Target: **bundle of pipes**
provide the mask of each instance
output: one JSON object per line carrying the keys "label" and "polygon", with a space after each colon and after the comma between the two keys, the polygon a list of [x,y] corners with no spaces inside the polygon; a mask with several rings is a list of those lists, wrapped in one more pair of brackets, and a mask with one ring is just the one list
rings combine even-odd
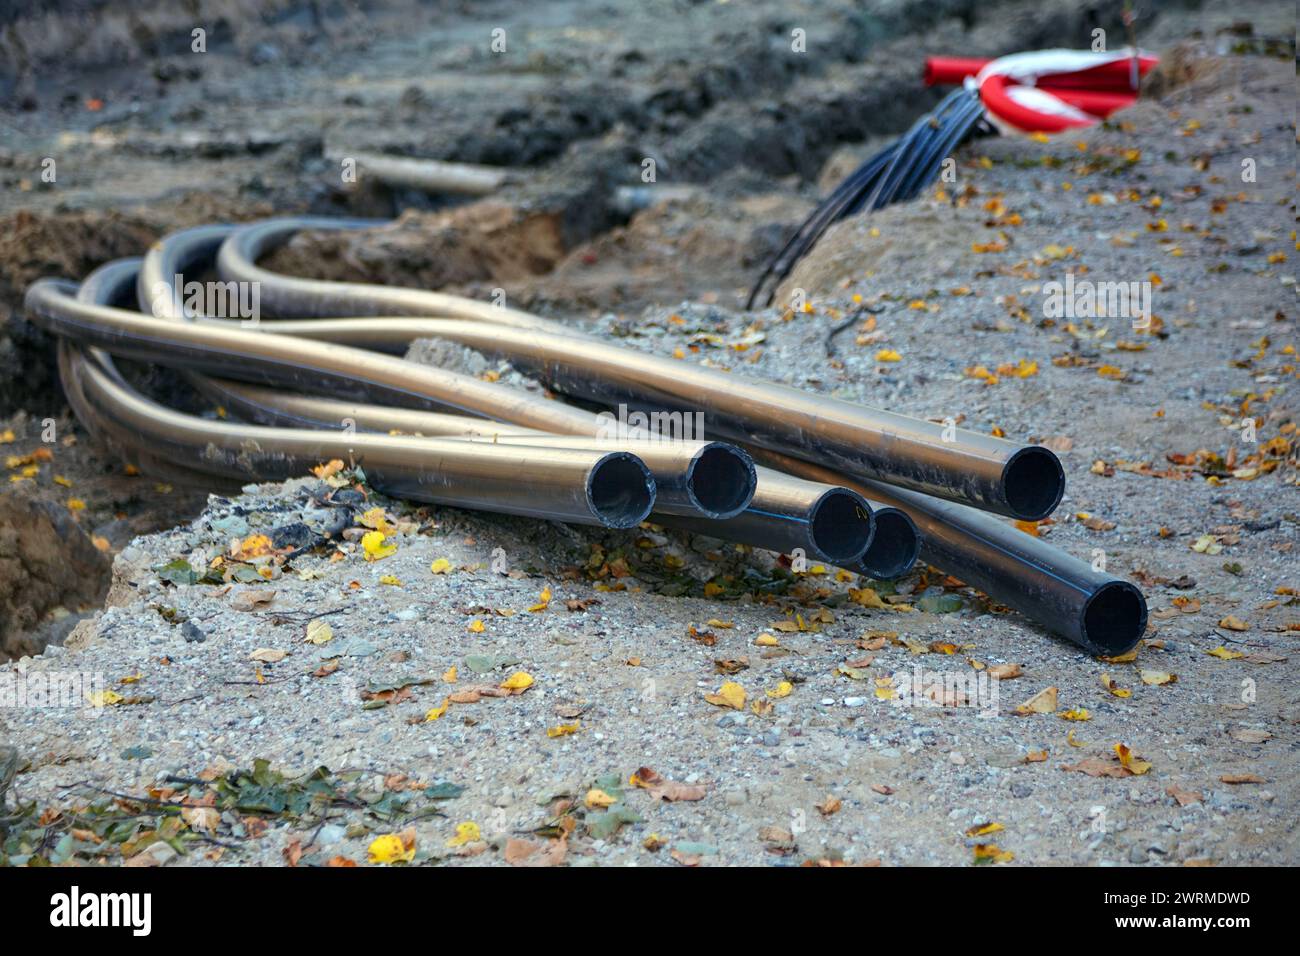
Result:
{"label": "bundle of pipes", "polygon": [[[882,579],[903,575],[919,556],[1095,653],[1119,654],[1133,646],[1145,628],[1146,608],[1140,592],[981,512],[1037,521],[1054,511],[1064,491],[1064,471],[1051,451],[899,415],[614,346],[549,319],[464,298],[421,290],[302,279],[267,271],[256,260],[301,229],[373,228],[364,221],[284,219],[243,226],[205,226],[168,236],[141,259],[108,263],[80,284],[44,279],[27,290],[27,308],[36,320],[61,337],[60,360],[65,390],[82,424],[143,467],[161,467],[176,478],[275,479],[301,473],[316,462],[337,457],[361,463],[374,486],[390,494],[462,507],[621,528],[647,520],[830,564]],[[692,440],[621,422],[610,439],[611,418],[549,398],[381,353],[402,352],[417,338],[439,338],[508,360],[558,393],[603,406],[658,411],[648,423],[699,410],[707,428],[731,441]],[[202,419],[169,410],[135,391],[116,370],[111,355],[178,367],[198,390],[250,424]],[[204,274],[214,263],[222,281],[257,284],[262,309],[281,318],[243,322],[204,315],[186,301],[183,276]],[[134,299],[144,313],[122,307]]]}

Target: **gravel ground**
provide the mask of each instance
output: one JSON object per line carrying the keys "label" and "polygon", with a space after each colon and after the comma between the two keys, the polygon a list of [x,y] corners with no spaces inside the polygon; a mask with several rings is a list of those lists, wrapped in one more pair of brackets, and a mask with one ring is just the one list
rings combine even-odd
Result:
{"label": "gravel ground", "polygon": [[[1135,661],[1099,661],[927,568],[890,585],[827,573],[793,574],[771,555],[648,528],[627,535],[367,499],[311,477],[210,501],[193,524],[135,540],[117,555],[108,607],[59,646],[0,668],[8,687],[50,672],[90,675],[125,699],[101,708],[0,708],[0,739],[19,748],[9,803],[31,801],[56,831],[77,803],[107,792],[193,801],[185,827],[153,819],[133,830],[135,862],[168,862],[179,847],[183,863],[365,863],[376,836],[400,832],[417,862],[713,865],[814,863],[1139,865],[1296,864],[1298,757],[1295,399],[1294,75],[1289,65],[1254,57],[1200,58],[1188,47],[1159,97],[1124,114],[1115,126],[1048,143],[982,140],[960,154],[957,178],[923,201],[839,226],[791,278],[779,301],[803,289],[809,308],[745,314],[706,300],[601,317],[596,324],[628,344],[906,412],[1049,443],[1063,455],[1069,490],[1054,519],[1031,530],[1142,585],[1153,614]],[[326,766],[363,791],[367,805],[257,822],[246,808],[197,817],[213,780],[262,758],[287,775]],[[1088,279],[1153,283],[1152,328],[1136,331],[1128,320],[1045,316],[1044,286],[1069,272]],[[175,584],[178,558],[202,567],[264,533],[285,553],[344,514],[352,520],[341,540],[281,562],[261,555],[241,564],[253,583]],[[960,679],[1020,671],[979,686],[981,706],[907,704],[896,691],[915,670]],[[370,507],[385,507],[394,553],[369,561],[359,540]],[[730,680],[748,694],[743,710],[708,700]],[[937,593],[958,596],[962,609],[941,615],[918,607]],[[93,860],[97,846],[84,836],[57,850]],[[1015,713],[1051,687],[1057,699],[1047,712]],[[1256,181],[1240,181],[1245,158],[1255,160]],[[1138,762],[1114,759],[1121,743]]]}

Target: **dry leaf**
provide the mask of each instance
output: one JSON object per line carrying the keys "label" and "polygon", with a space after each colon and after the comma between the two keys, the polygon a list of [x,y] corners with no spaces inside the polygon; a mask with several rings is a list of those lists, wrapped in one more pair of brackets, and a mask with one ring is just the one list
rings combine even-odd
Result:
{"label": "dry leaf", "polygon": [[1126,770],[1135,775],[1141,775],[1150,771],[1152,764],[1133,755],[1131,749],[1122,743],[1116,743],[1114,748],[1121,766]]}
{"label": "dry leaf", "polygon": [[1241,773],[1237,774],[1229,774],[1221,775],[1219,779],[1223,783],[1231,785],[1252,784],[1262,784],[1267,782],[1265,779],[1254,774],[1248,773]]}
{"label": "dry leaf", "polygon": [[1131,690],[1119,687],[1117,683],[1107,674],[1103,674],[1101,677],[1102,686],[1106,688],[1111,694],[1119,698],[1127,698],[1131,697]]}
{"label": "dry leaf", "polygon": [[479,826],[470,820],[458,825],[454,836],[446,840],[446,846],[451,848],[462,847],[482,839]]}
{"label": "dry leaf", "polygon": [[1016,708],[1014,713],[1018,715],[1025,715],[1036,713],[1043,714],[1056,712],[1057,707],[1059,690],[1053,686],[1044,689]]}
{"label": "dry leaf", "polygon": [[1272,738],[1272,734],[1265,730],[1249,728],[1237,728],[1230,731],[1230,736],[1237,741],[1248,743],[1262,743]]}
{"label": "dry leaf", "polygon": [[993,864],[1014,861],[1014,852],[1001,850],[996,844],[976,844],[973,849],[975,864]]}
{"label": "dry leaf", "polygon": [[242,588],[231,592],[230,604],[233,609],[241,611],[251,611],[272,601],[275,595],[275,591],[265,588]]}
{"label": "dry leaf", "polygon": [[836,796],[828,795],[821,804],[815,805],[817,810],[824,816],[830,816],[839,811],[842,806],[842,800]]}
{"label": "dry leaf", "polygon": [[410,828],[398,834],[386,834],[376,837],[369,846],[368,851],[369,862],[376,864],[392,864],[398,862],[410,862],[414,859],[416,839],[414,829]]}
{"label": "dry leaf", "polygon": [[1202,795],[1198,792],[1183,790],[1174,785],[1167,787],[1165,792],[1174,799],[1180,807],[1185,807],[1202,800]]}
{"label": "dry leaf", "polygon": [[332,626],[322,618],[314,618],[307,623],[305,641],[314,645],[322,645],[330,641],[333,637]]}
{"label": "dry leaf", "polygon": [[684,784],[664,778],[651,768],[641,766],[630,778],[630,783],[634,786],[645,790],[654,798],[668,802],[695,801],[703,799],[707,794],[708,790],[706,786]]}
{"label": "dry leaf", "polygon": [[514,694],[521,694],[534,684],[534,679],[527,672],[519,671],[500,684],[499,687]]}
{"label": "dry leaf", "polygon": [[1147,685],[1156,686],[1160,686],[1176,682],[1177,676],[1171,673],[1144,669],[1139,672],[1141,681]]}
{"label": "dry leaf", "polygon": [[743,710],[747,695],[741,684],[728,681],[721,686],[716,694],[705,694],[705,700],[711,704],[722,707],[727,707],[738,710]]}
{"label": "dry leaf", "polygon": [[192,830],[210,833],[215,832],[220,822],[220,812],[212,807],[186,807],[181,810],[181,817]]}
{"label": "dry leaf", "polygon": [[509,865],[524,867],[548,867],[557,866],[563,863],[567,854],[567,840],[563,838],[548,841],[544,844],[515,838],[509,838],[504,848],[504,858]]}

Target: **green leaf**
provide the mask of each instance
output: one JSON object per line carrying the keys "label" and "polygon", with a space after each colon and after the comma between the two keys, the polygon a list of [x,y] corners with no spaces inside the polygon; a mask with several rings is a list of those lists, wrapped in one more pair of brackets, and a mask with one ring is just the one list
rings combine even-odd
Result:
{"label": "green leaf", "polygon": [[588,833],[595,839],[607,840],[613,837],[624,824],[633,824],[645,822],[642,817],[622,803],[616,803],[604,813],[589,813],[586,818],[585,825]]}
{"label": "green leaf", "polygon": [[950,613],[959,611],[965,606],[965,602],[959,595],[951,594],[943,594],[941,595],[930,595],[923,597],[916,602],[916,606],[921,610],[931,613]]}

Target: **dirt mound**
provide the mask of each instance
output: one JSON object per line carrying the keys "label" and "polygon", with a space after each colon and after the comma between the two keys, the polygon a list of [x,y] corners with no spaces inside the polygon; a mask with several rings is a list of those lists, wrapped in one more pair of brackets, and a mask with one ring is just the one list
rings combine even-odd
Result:
{"label": "dirt mound", "polygon": [[0,660],[40,652],[42,644],[30,633],[47,614],[59,607],[70,609],[99,602],[108,588],[111,564],[107,555],[97,549],[62,504],[10,492],[0,495]]}
{"label": "dirt mound", "polygon": [[265,260],[266,267],[287,274],[331,280],[364,282],[438,289],[448,285],[486,280],[506,280],[548,272],[565,252],[557,215],[523,210],[490,200],[435,213],[406,213],[392,224],[375,230],[303,232]]}

